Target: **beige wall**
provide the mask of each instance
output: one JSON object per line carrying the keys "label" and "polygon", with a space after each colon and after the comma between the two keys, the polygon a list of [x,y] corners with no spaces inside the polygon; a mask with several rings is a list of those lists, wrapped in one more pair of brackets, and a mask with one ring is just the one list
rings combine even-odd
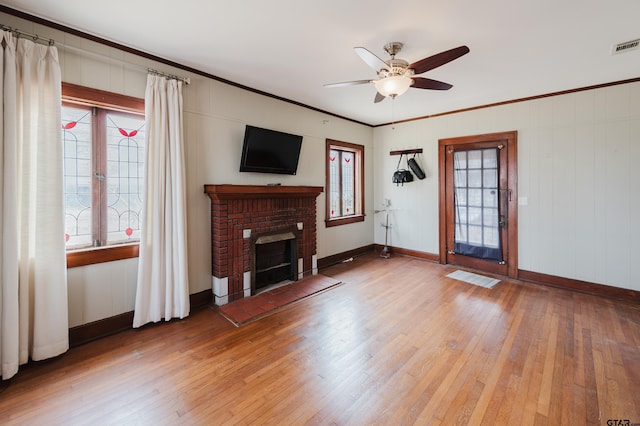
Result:
{"label": "beige wall", "polygon": [[[635,290],[640,290],[637,243],[640,239],[640,166],[640,83],[632,83],[415,121],[374,129],[375,160],[374,165],[375,209],[380,208],[385,197],[390,199],[395,210],[391,213],[391,245],[429,253],[438,253],[438,139],[444,138],[516,130],[518,134],[518,169],[519,269]],[[390,150],[423,148],[424,152],[420,158],[429,177],[398,188],[390,182],[398,157],[389,155]],[[383,229],[377,225],[374,229],[376,243],[384,242]]]}

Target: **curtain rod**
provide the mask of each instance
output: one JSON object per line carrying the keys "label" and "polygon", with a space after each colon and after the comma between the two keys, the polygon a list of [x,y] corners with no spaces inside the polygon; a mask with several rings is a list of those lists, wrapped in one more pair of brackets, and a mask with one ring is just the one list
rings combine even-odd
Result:
{"label": "curtain rod", "polygon": [[[190,78],[186,77],[182,77],[146,67],[140,66],[120,60],[98,53],[74,46],[61,43],[63,48],[73,50],[92,56],[98,57],[101,59],[110,61],[116,61],[126,65],[132,67],[142,70],[146,70],[147,72],[166,77],[166,78],[179,80],[188,85],[190,84]],[[57,42],[53,39],[46,39],[41,37],[36,34],[29,33],[0,23],[0,30],[12,32],[19,36],[24,36],[32,38],[35,41],[42,43],[48,43],[49,46],[53,46]]]}
{"label": "curtain rod", "polygon": [[147,72],[153,74],[154,74],[165,77],[169,79],[173,79],[181,81],[189,86],[190,82],[190,78],[186,77],[182,77],[167,73],[162,72],[154,69],[148,68],[147,67]]}
{"label": "curtain rod", "polygon": [[40,43],[47,44],[52,47],[55,43],[56,40],[43,38],[35,34],[19,30],[3,24],[0,24],[0,29],[5,31],[12,32],[18,37],[25,36],[33,39],[34,42],[38,42]]}

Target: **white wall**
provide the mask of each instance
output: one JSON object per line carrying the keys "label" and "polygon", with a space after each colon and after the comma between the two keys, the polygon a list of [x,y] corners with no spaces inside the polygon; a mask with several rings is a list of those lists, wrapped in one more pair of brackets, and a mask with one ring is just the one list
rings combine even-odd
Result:
{"label": "white wall", "polygon": [[[374,208],[381,208],[384,198],[391,199],[393,210],[392,215],[391,245],[434,254],[438,253],[438,139],[443,138],[516,130],[518,134],[518,194],[529,202],[518,207],[519,232],[518,240],[519,269],[640,291],[637,243],[640,239],[640,110],[640,83],[633,83],[415,121],[374,129],[375,158],[374,163]],[[389,155],[390,150],[423,148],[424,152],[419,158],[427,173],[427,179],[398,187],[390,182],[398,157]],[[384,233],[377,220],[374,229],[376,243],[384,243]]]}
{"label": "white wall", "polygon": [[[365,145],[366,206],[367,219],[361,223],[326,229],[324,223],[325,202],[323,194],[318,197],[318,241],[317,254],[321,258],[373,243],[373,194],[372,185],[373,167],[373,130],[369,127],[243,90],[108,47],[0,12],[1,23],[57,41],[63,81],[94,88],[144,98],[147,67],[191,78],[191,84],[183,89],[184,103],[185,142],[188,194],[188,244],[190,292],[194,293],[211,289],[210,202],[203,190],[205,184],[262,184],[280,182],[284,185],[325,186],[325,139],[329,138]],[[138,259],[126,260],[69,269],[68,279],[70,312],[69,321],[72,327],[133,310]],[[304,135],[297,176],[238,173],[245,124]]]}

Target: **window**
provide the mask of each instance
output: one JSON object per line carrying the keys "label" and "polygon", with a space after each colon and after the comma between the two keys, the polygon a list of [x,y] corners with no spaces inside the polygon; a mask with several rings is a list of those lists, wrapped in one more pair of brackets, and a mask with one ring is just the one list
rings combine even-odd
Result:
{"label": "window", "polygon": [[[139,242],[144,169],[144,104],[143,100],[63,83],[63,99],[61,128],[64,152],[65,237],[67,249],[98,248]],[[117,258],[133,257],[134,251],[127,255],[119,249]],[[116,260],[102,252],[98,261]],[[79,266],[74,262],[70,262],[67,255],[70,266]],[[86,264],[97,262],[89,260]]]}
{"label": "window", "polygon": [[326,226],[335,226],[364,220],[363,208],[364,204],[364,190],[363,186],[364,168],[364,146],[360,145],[327,139],[326,144],[327,157],[326,162]]}

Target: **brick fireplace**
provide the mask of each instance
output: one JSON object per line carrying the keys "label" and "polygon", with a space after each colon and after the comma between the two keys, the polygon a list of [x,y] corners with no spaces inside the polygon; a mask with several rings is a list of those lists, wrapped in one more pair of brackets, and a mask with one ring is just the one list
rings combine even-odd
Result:
{"label": "brick fireplace", "polygon": [[[291,258],[293,280],[317,273],[317,262],[316,243],[317,239],[316,218],[316,198],[323,191],[323,187],[301,186],[223,185],[205,185],[204,192],[211,198],[211,229],[213,290],[215,305],[222,305],[254,294],[264,285],[262,271],[270,268],[263,268],[259,265],[264,263],[270,255],[263,255],[256,268],[256,253],[270,253],[274,256],[278,256],[278,250],[283,252],[282,256]],[[283,276],[290,272],[284,271]]]}

